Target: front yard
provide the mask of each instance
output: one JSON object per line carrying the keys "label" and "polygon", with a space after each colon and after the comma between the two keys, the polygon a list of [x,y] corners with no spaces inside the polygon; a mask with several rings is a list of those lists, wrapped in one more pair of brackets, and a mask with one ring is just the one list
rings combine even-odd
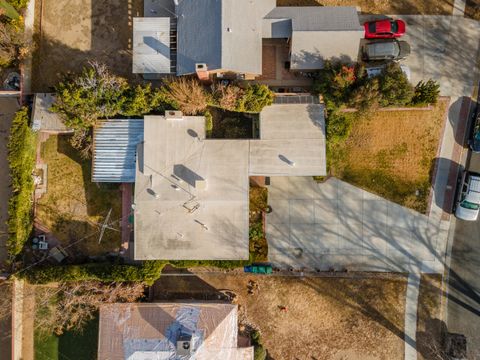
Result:
{"label": "front yard", "polygon": [[118,185],[112,184],[99,184],[91,182],[91,162],[80,158],[78,151],[72,148],[69,142],[69,136],[63,135],[58,136],[52,135],[41,145],[41,161],[47,164],[47,193],[42,196],[36,204],[35,221],[37,228],[49,232],[64,246],[75,243],[69,250],[74,255],[98,255],[117,250],[120,245],[120,232],[107,229],[100,243],[99,238],[100,227],[111,208],[110,226],[120,230],[119,220],[121,216],[121,195]]}
{"label": "front yard", "polygon": [[377,194],[389,200],[423,213],[427,212],[427,205],[431,187],[431,177],[448,105],[448,100],[441,98],[432,110],[417,110],[413,109],[404,111],[375,111],[363,116],[348,114],[353,124],[351,133],[347,140],[336,147],[331,151],[331,173],[340,179]]}
{"label": "front yard", "polygon": [[[219,294],[216,289],[227,289],[236,294],[234,302],[240,305],[240,328],[252,326],[260,330],[263,343],[272,359],[331,359],[344,360],[403,359],[403,332],[405,301],[406,279],[402,276],[369,279],[309,277],[251,276],[243,274],[230,275],[217,273],[192,276],[163,276],[154,286],[154,300],[199,299],[209,299],[209,295]],[[257,284],[251,294],[252,281]]]}

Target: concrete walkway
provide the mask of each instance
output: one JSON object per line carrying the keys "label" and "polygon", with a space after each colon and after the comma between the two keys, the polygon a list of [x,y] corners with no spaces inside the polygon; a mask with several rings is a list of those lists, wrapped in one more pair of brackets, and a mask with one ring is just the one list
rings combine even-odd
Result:
{"label": "concrete walkway", "polygon": [[465,12],[466,2],[466,0],[455,0],[453,6],[453,16],[459,16],[463,17]]}
{"label": "concrete walkway", "polygon": [[407,290],[406,294],[405,317],[404,334],[405,342],[405,360],[417,360],[416,342],[417,320],[417,312],[420,281],[420,273],[416,272],[411,272],[408,278]]}

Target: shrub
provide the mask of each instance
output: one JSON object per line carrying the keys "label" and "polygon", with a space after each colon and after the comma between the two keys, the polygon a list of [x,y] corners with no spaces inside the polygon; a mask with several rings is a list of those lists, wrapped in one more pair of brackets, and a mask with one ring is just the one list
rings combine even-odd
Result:
{"label": "shrub", "polygon": [[20,253],[25,243],[29,237],[33,226],[32,217],[32,207],[33,203],[32,198],[34,190],[34,184],[32,176],[35,165],[35,145],[36,141],[35,136],[29,126],[28,108],[24,107],[17,112],[12,123],[8,145],[8,158],[12,187],[12,195],[8,204],[8,228],[9,236],[7,245],[10,256],[14,257]]}
{"label": "shrub", "polygon": [[202,113],[206,110],[208,102],[207,95],[202,85],[194,78],[180,77],[178,78],[173,78],[165,82],[166,90],[170,100],[170,102],[180,109],[185,115],[196,115]]}
{"label": "shrub", "polygon": [[397,63],[388,63],[379,78],[380,103],[381,106],[402,105],[406,105],[410,103],[414,94],[414,90],[413,87],[408,80],[405,74]]}
{"label": "shrub", "polygon": [[331,62],[327,61],[324,68],[318,72],[317,77],[313,85],[313,92],[317,94],[322,94],[322,96],[332,102],[337,106],[346,101],[347,101],[352,86],[356,81],[358,74],[363,73],[356,68],[345,66],[338,63],[332,64]]}
{"label": "shrub", "polygon": [[363,82],[363,83],[354,89],[353,90],[350,97],[349,104],[357,108],[358,110],[363,111],[378,107],[381,96],[379,89],[379,83],[377,78],[373,78]]}
{"label": "shrub", "polygon": [[83,281],[92,280],[108,282],[111,281],[122,281],[143,282],[149,285],[153,284],[160,276],[162,270],[166,263],[161,261],[145,261],[140,265],[130,265],[106,263],[91,263],[79,265],[47,266],[35,267],[27,270],[19,275],[34,284],[44,284],[61,281]]}
{"label": "shrub", "polygon": [[12,19],[18,19],[20,16],[15,7],[11,4],[5,0],[0,0],[0,15],[5,15],[7,18]]}
{"label": "shrub", "polygon": [[440,85],[434,80],[431,79],[426,82],[421,81],[416,85],[414,95],[412,99],[412,104],[417,105],[436,104],[440,93]]}
{"label": "shrub", "polygon": [[126,101],[126,94],[128,90],[128,84],[126,80],[110,73],[106,66],[92,61],[89,68],[84,68],[81,74],[73,77],[67,77],[55,88],[56,92],[56,100],[51,110],[59,113],[62,117],[67,127],[78,129],[87,129],[93,126],[95,122],[98,118],[103,118],[112,117],[120,113],[123,108]]}
{"label": "shrub", "polygon": [[260,332],[258,330],[254,330],[250,335],[252,343],[254,346],[254,360],[265,360],[267,356],[267,352],[262,343],[261,340]]}
{"label": "shrub", "polygon": [[208,137],[210,137],[212,133],[213,129],[213,119],[212,114],[208,111],[206,111],[204,115],[205,117],[205,128],[207,136]]}
{"label": "shrub", "polygon": [[28,52],[26,47],[22,30],[18,25],[18,20],[12,20],[8,22],[0,22],[0,66],[5,67],[9,66],[20,59]]}
{"label": "shrub", "polygon": [[274,93],[265,85],[254,84],[246,88],[242,97],[238,101],[236,110],[242,112],[248,112],[259,113],[264,107],[272,104],[274,99]]}
{"label": "shrub", "polygon": [[138,116],[150,113],[153,111],[163,112],[167,110],[177,109],[177,105],[169,98],[164,88],[156,89],[151,89],[151,83],[143,86],[139,85],[134,88],[129,88],[126,92],[125,97],[125,101],[121,110],[121,114],[127,116]]}
{"label": "shrub", "polygon": [[13,6],[17,11],[20,11],[26,8],[30,0],[7,0],[7,2]]}
{"label": "shrub", "polygon": [[239,107],[239,103],[242,99],[244,95],[244,91],[240,87],[232,85],[214,84],[211,89],[212,89],[212,100],[215,105],[227,110],[234,111]]}

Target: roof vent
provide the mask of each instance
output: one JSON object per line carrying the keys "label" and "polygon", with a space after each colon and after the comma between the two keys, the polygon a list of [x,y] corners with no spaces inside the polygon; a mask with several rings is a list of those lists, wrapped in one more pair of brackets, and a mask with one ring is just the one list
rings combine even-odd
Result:
{"label": "roof vent", "polygon": [[171,110],[167,110],[165,113],[165,118],[168,120],[182,120],[183,118],[183,114],[181,111]]}
{"label": "roof vent", "polygon": [[191,336],[181,334],[178,338],[177,341],[176,351],[178,356],[187,356],[191,355],[193,349],[192,348],[192,340]]}

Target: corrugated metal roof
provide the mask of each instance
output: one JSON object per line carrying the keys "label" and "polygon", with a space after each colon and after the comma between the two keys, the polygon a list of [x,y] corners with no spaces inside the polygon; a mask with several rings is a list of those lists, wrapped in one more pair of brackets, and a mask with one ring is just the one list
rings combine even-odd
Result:
{"label": "corrugated metal roof", "polygon": [[144,123],[143,119],[112,119],[108,120],[99,120],[94,131],[94,148],[93,159],[92,182],[135,182],[136,150],[138,144],[143,141],[144,129]]}
{"label": "corrugated metal roof", "polygon": [[170,17],[149,17],[147,18],[133,18],[133,73],[151,74],[152,73],[171,73],[170,50]]}

